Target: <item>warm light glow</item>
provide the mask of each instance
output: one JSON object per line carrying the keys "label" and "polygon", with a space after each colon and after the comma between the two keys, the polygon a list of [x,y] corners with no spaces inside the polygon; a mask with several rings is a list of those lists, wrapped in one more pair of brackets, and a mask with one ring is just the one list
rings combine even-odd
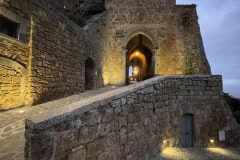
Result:
{"label": "warm light glow", "polygon": [[177,156],[181,151],[181,149],[179,148],[167,148],[163,149],[163,151],[161,153],[161,157],[168,159],[175,159],[176,158],[176,154]]}
{"label": "warm light glow", "polygon": [[214,139],[210,139],[210,143],[214,143]]}
{"label": "warm light glow", "polygon": [[164,140],[163,143],[166,144],[167,142],[168,141]]}
{"label": "warm light glow", "polygon": [[142,64],[142,68],[138,68],[141,70],[142,75],[146,75],[147,73],[147,60],[144,54],[139,51],[135,51],[137,52],[133,52],[130,56],[129,62],[130,61],[131,61],[137,57],[137,58],[141,60]]}
{"label": "warm light glow", "polygon": [[[191,148],[193,149],[180,148],[174,147],[176,148],[171,147],[163,149],[160,155],[163,159],[169,159],[176,160],[180,158],[186,160],[190,158],[188,157],[198,157],[200,153],[199,150],[201,150],[201,154],[221,156],[224,156],[226,160],[231,159],[233,159],[232,156],[237,157],[238,155],[234,152],[231,150],[230,150],[223,148]],[[192,158],[193,160],[198,159],[196,158]]]}
{"label": "warm light glow", "polygon": [[20,110],[19,113],[24,113],[24,111],[22,110]]}
{"label": "warm light glow", "polygon": [[137,51],[135,52],[136,56],[139,56],[139,51]]}
{"label": "warm light glow", "polygon": [[33,42],[33,36],[34,30],[33,32],[34,24],[33,17],[31,17],[30,22],[31,22],[30,25],[29,42],[28,47],[29,45],[29,52],[28,67],[27,66],[28,77],[26,91],[26,105],[32,106],[33,102],[32,91],[33,93],[31,86],[30,88],[32,81],[32,62],[33,48],[32,50]]}
{"label": "warm light glow", "polygon": [[221,148],[207,148],[207,151],[211,152],[225,156],[231,155],[231,152],[229,150]]}
{"label": "warm light glow", "polygon": [[133,72],[135,77],[136,76],[137,76],[139,72],[139,71],[138,67],[134,67]]}

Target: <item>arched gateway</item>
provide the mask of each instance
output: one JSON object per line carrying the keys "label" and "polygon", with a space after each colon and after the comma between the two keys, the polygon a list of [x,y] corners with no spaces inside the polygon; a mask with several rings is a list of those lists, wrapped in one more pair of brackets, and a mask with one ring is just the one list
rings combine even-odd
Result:
{"label": "arched gateway", "polygon": [[127,36],[125,38],[122,44],[122,49],[123,47],[126,52],[126,84],[132,83],[144,80],[153,77],[155,74],[155,51],[158,47],[157,41],[153,34],[146,30],[142,29],[138,29],[138,30],[132,32]]}

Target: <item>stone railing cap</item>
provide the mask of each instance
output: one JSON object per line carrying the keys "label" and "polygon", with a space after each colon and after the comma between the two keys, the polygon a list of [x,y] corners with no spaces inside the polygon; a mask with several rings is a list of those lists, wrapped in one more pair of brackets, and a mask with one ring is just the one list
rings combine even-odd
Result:
{"label": "stone railing cap", "polygon": [[[26,120],[26,124],[29,127],[37,129],[45,128],[51,125],[57,124],[65,120],[67,119],[65,118],[71,117],[75,115],[79,115],[89,111],[93,109],[95,109],[112,101],[120,98],[135,92],[140,89],[142,89],[150,86],[160,81],[170,79],[179,79],[183,78],[186,79],[191,78],[196,79],[213,78],[217,78],[221,79],[222,77],[219,75],[213,75],[215,76],[209,75],[195,75],[193,76],[158,76],[138,83],[110,91],[94,96],[90,97],[86,99],[74,102],[68,105],[58,107],[57,109],[54,109],[46,113],[27,117]],[[56,105],[60,105],[55,101]]]}

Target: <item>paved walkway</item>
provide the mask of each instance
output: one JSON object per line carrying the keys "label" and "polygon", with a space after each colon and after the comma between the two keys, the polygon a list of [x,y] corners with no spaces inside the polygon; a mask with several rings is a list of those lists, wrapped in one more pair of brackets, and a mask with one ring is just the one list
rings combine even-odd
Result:
{"label": "paved walkway", "polygon": [[160,155],[160,157],[153,158],[152,160],[240,160],[240,148],[165,148]]}
{"label": "paved walkway", "polygon": [[26,116],[32,115],[43,114],[41,113],[47,112],[54,109],[55,108],[59,107],[59,105],[66,105],[78,101],[82,99],[86,99],[88,97],[93,96],[112,90],[116,88],[117,87],[105,87],[100,89],[92,91],[87,91],[87,92],[76,95],[75,95],[58,100],[53,101],[36,106],[32,107],[26,107],[5,111],[0,112],[0,160],[23,160],[24,158],[24,147],[25,143],[24,134],[25,129],[24,126],[24,120]]}

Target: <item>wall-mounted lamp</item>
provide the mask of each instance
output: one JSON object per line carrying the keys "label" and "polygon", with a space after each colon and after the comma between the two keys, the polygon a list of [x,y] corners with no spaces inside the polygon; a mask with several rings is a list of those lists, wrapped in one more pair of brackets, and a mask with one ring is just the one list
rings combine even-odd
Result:
{"label": "wall-mounted lamp", "polygon": [[214,140],[214,139],[211,139],[209,140],[212,145],[215,141]]}
{"label": "wall-mounted lamp", "polygon": [[136,51],[135,55],[136,53],[136,56],[139,56],[139,51]]}

